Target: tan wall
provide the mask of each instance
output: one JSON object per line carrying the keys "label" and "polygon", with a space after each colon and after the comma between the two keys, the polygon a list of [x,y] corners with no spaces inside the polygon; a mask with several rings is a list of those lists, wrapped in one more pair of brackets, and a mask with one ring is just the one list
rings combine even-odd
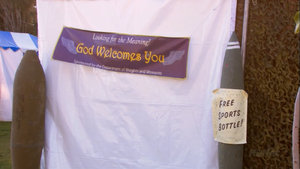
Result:
{"label": "tan wall", "polygon": [[[265,169],[292,169],[292,156],[291,152],[292,144],[292,129],[294,104],[299,84],[299,35],[294,34],[294,30],[295,24],[293,19],[295,14],[299,9],[299,0],[276,0],[272,1],[268,0],[258,1],[255,6],[256,0],[249,0],[249,15],[248,26],[247,47],[245,63],[245,91],[249,94],[248,107],[248,136],[244,151],[244,169]],[[244,11],[244,0],[238,0],[236,30],[238,37],[241,43],[243,15]]]}

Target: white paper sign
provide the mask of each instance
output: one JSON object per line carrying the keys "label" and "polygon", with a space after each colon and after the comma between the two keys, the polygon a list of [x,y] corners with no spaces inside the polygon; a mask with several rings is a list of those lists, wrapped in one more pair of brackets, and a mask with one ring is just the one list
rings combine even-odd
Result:
{"label": "white paper sign", "polygon": [[224,143],[233,144],[246,144],[247,118],[247,101],[248,97],[247,93],[243,90],[235,89],[217,89],[213,91],[212,112],[214,137],[216,141]]}

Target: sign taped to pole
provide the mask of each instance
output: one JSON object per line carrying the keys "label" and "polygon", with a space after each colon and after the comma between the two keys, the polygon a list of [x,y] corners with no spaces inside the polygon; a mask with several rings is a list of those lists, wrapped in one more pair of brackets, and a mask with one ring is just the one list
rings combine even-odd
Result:
{"label": "sign taped to pole", "polygon": [[233,144],[246,144],[247,120],[247,101],[248,95],[244,90],[234,89],[217,89],[213,91],[212,111],[213,121],[213,125],[214,137],[216,141],[224,143]]}

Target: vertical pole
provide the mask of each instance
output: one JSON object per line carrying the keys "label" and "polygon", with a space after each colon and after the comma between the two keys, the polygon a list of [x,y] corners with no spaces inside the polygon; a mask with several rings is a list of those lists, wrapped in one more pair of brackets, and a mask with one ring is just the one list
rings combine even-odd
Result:
{"label": "vertical pole", "polygon": [[247,32],[248,21],[249,5],[249,0],[245,0],[244,12],[243,25],[242,40],[242,44],[241,51],[243,59],[243,68],[244,66],[246,54],[246,48]]}
{"label": "vertical pole", "polygon": [[[235,32],[233,32],[228,44],[227,47],[224,59],[221,79],[221,83],[220,87],[222,88],[233,89],[244,89],[244,79],[243,72],[242,57],[240,49],[240,46],[237,38]],[[219,169],[242,169],[243,165],[243,144],[227,144],[219,142],[218,145],[218,153],[219,165]]]}
{"label": "vertical pole", "polygon": [[299,116],[300,98],[300,88],[299,86],[294,106],[294,118],[293,122],[292,139],[292,146],[293,164],[293,168],[295,169],[299,169],[299,135],[299,121],[300,114]]}

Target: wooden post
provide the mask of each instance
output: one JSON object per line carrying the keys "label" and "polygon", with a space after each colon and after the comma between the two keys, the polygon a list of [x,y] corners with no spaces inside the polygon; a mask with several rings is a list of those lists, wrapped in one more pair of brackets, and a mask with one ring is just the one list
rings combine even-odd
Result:
{"label": "wooden post", "polygon": [[242,40],[242,44],[241,51],[243,59],[243,68],[244,66],[246,54],[246,48],[247,32],[248,21],[249,5],[249,0],[245,0],[244,12],[243,25]]}

